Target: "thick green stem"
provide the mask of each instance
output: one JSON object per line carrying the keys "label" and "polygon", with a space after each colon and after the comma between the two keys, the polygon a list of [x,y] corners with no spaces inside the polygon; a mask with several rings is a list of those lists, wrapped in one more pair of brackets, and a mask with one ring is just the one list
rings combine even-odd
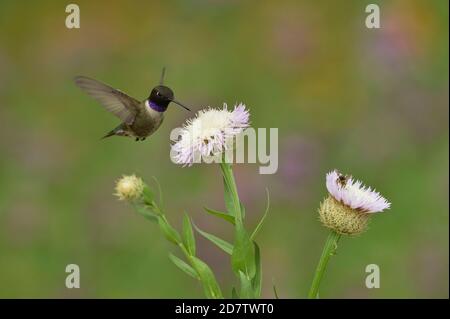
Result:
{"label": "thick green stem", "polygon": [[316,270],[314,277],[308,296],[309,299],[313,299],[317,298],[317,296],[319,289],[320,283],[325,272],[328,263],[331,256],[334,255],[337,248],[337,244],[339,240],[341,235],[335,232],[336,231],[331,231],[327,239],[325,244],[318,264]]}

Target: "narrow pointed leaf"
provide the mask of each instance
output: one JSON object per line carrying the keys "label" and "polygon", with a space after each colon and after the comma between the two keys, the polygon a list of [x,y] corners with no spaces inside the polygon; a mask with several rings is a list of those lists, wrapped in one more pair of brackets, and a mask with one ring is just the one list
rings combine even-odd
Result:
{"label": "narrow pointed leaf", "polygon": [[191,261],[195,270],[198,274],[203,285],[206,297],[212,299],[216,299],[223,298],[223,296],[219,286],[215,277],[212,271],[208,265],[201,260],[195,257],[191,257]]}
{"label": "narrow pointed leaf", "polygon": [[255,254],[253,242],[251,240],[242,223],[237,223],[235,229],[235,240],[234,247],[231,260],[232,264],[233,271],[238,275],[240,270],[251,279],[255,274]]}
{"label": "narrow pointed leaf", "polygon": [[254,242],[255,252],[255,265],[256,269],[255,271],[255,275],[252,280],[252,284],[254,292],[255,298],[259,298],[261,294],[262,269],[260,257],[260,251],[259,247],[256,242]]}
{"label": "narrow pointed leaf", "polygon": [[240,202],[240,206],[242,218],[245,218],[245,208],[243,204],[241,203],[243,202]]}
{"label": "narrow pointed leaf", "polygon": [[151,177],[153,178],[157,185],[159,194],[159,206],[163,208],[164,207],[163,196],[162,189],[160,184],[158,180],[155,176]]}
{"label": "narrow pointed leaf", "polygon": [[179,234],[168,222],[165,218],[164,216],[158,216],[158,222],[161,230],[167,239],[177,245],[181,242],[181,239]]}
{"label": "narrow pointed leaf", "polygon": [[222,172],[224,184],[224,195],[226,206],[230,214],[232,214],[235,218],[235,223],[242,222],[242,217],[241,208],[238,195],[235,181],[231,165],[227,163],[221,163],[220,165]]}
{"label": "narrow pointed leaf", "polygon": [[232,299],[239,299],[239,296],[234,286],[232,289],[231,295]]}
{"label": "narrow pointed leaf", "polygon": [[245,274],[241,271],[239,271],[240,287],[240,298],[245,299],[247,299],[254,298],[251,281],[247,276],[246,274]]}
{"label": "narrow pointed leaf", "polygon": [[258,224],[254,230],[250,238],[251,238],[253,241],[261,228],[267,216],[269,210],[270,204],[270,199],[268,190],[266,188],[267,199],[267,203],[264,215],[263,216]]}
{"label": "narrow pointed leaf", "polygon": [[183,243],[185,247],[188,251],[191,256],[195,256],[196,252],[195,238],[193,232],[191,223],[190,218],[187,214],[185,214],[183,220]]}
{"label": "narrow pointed leaf", "polygon": [[224,175],[223,179],[224,189],[224,199],[226,208],[229,214],[230,214],[233,216],[235,216],[235,211],[232,197],[229,185],[227,180]]}
{"label": "narrow pointed leaf", "polygon": [[177,267],[190,276],[198,280],[200,279],[198,275],[194,269],[185,262],[179,258],[174,255],[170,253],[169,256],[169,257],[171,260]]}
{"label": "narrow pointed leaf", "polygon": [[279,299],[278,292],[277,294],[277,289],[275,284],[273,280],[272,282],[272,285],[275,298],[278,299]]}
{"label": "narrow pointed leaf", "polygon": [[143,191],[143,199],[146,205],[152,206],[154,203],[154,195],[153,193],[147,185],[145,185]]}
{"label": "narrow pointed leaf", "polygon": [[201,230],[194,224],[195,230],[199,233],[204,237],[209,240],[221,249],[227,253],[227,254],[232,255],[233,251],[233,245],[226,241],[216,236]]}
{"label": "narrow pointed leaf", "polygon": [[152,209],[152,208],[142,203],[134,203],[132,204],[137,213],[138,212],[141,215],[150,220],[154,222],[157,222],[158,220],[158,215]]}
{"label": "narrow pointed leaf", "polygon": [[210,214],[217,217],[221,218],[229,222],[234,225],[235,224],[235,220],[233,216],[228,213],[223,212],[204,207],[205,211]]}

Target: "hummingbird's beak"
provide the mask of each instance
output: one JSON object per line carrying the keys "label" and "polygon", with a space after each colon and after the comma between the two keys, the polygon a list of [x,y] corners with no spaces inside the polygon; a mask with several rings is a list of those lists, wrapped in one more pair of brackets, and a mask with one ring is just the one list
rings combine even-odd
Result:
{"label": "hummingbird's beak", "polygon": [[186,110],[191,111],[190,109],[181,103],[173,99],[170,101],[172,102],[186,109]]}

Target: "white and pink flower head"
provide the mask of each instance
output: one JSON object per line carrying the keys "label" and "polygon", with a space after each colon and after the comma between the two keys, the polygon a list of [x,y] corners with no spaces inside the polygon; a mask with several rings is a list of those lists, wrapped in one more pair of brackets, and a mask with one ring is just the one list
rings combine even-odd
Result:
{"label": "white and pink flower head", "polygon": [[336,200],[353,209],[367,213],[374,213],[381,212],[386,209],[389,209],[391,204],[378,192],[374,189],[363,185],[361,181],[357,180],[353,180],[353,178],[340,174],[336,169],[326,175],[326,186],[331,196]]}
{"label": "white and pink flower head", "polygon": [[202,157],[204,158],[216,156],[221,154],[232,146],[234,137],[244,131],[249,125],[249,113],[244,104],[240,103],[234,107],[232,111],[229,110],[226,104],[220,109],[207,108],[198,112],[194,118],[187,120],[180,133],[178,141],[172,146],[173,159],[177,164],[181,164],[185,166],[190,166],[198,159]]}

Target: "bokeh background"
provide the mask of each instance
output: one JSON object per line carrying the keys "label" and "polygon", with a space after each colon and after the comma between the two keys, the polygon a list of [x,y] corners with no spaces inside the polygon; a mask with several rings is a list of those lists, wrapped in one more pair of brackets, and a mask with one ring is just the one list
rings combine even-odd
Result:
{"label": "bokeh background", "polygon": [[[188,169],[177,166],[169,160],[169,133],[191,115],[176,106],[169,108],[163,127],[151,138],[139,143],[127,138],[98,139],[119,122],[73,84],[72,79],[77,74],[92,76],[143,100],[158,80],[162,66],[168,66],[167,81],[179,99],[197,109],[242,101],[250,107],[253,126],[279,128],[279,171],[273,175],[260,175],[256,164],[235,165],[235,172],[241,197],[247,208],[247,226],[254,227],[265,209],[265,187],[271,192],[271,210],[258,239],[262,250],[264,280],[263,296],[272,299],[272,280],[276,283],[281,298],[305,298],[327,233],[318,221],[317,207],[326,194],[324,174],[334,168],[351,174],[377,189],[392,202],[392,210],[374,217],[369,231],[357,238],[344,238],[320,288],[322,298],[449,298],[449,214],[448,1],[258,1],[76,1],[81,10],[81,29],[66,29],[64,1],[19,2],[2,0],[0,10],[0,297],[123,298],[204,297],[200,285],[179,271],[168,259],[168,251],[176,251],[160,234],[158,228],[112,196],[115,179],[126,173],[137,173],[150,182],[155,175],[163,189],[168,217],[174,225],[180,226],[183,211],[188,211],[200,227],[231,240],[233,229],[201,211],[203,206],[223,209],[221,176],[217,165],[198,165]],[[227,255],[197,235],[200,256],[210,264],[228,296],[234,281]],[[381,30],[365,28],[365,6],[371,2],[381,5]],[[377,263],[381,269],[381,289],[365,289],[366,264]],[[81,267],[81,289],[65,288],[65,267],[72,262]]]}

